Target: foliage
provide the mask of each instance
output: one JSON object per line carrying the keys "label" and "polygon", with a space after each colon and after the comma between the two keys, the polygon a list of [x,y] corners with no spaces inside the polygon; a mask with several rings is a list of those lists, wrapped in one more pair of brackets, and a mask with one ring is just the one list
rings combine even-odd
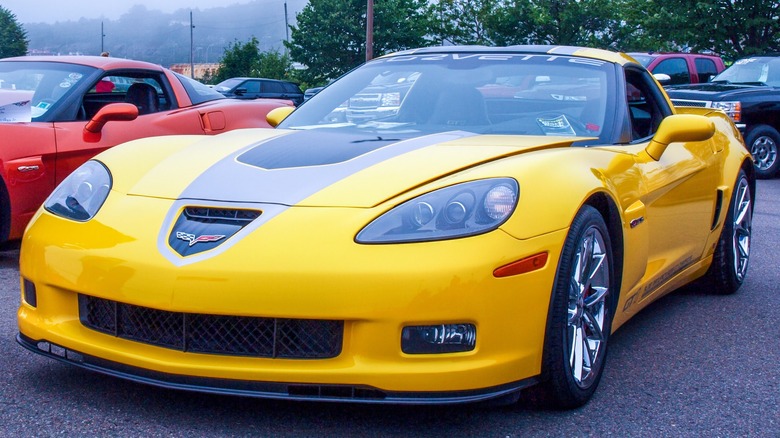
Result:
{"label": "foliage", "polygon": [[0,58],[16,56],[22,56],[26,54],[28,49],[28,43],[26,31],[22,27],[17,21],[16,16],[9,10],[0,5]]}
{"label": "foliage", "polygon": [[[311,0],[297,15],[297,25],[291,26],[291,41],[285,44],[292,59],[306,66],[306,69],[296,72],[298,78],[303,82],[310,84],[324,84],[329,79],[334,79],[365,61],[366,55],[366,20],[367,4],[366,0]],[[425,36],[429,33],[430,25],[425,0],[384,0],[375,2],[374,13],[373,53],[379,55],[394,51],[428,45]]]}
{"label": "foliage", "polygon": [[748,55],[780,51],[780,2],[759,0],[629,0],[629,8],[634,24],[644,29],[645,35],[649,37],[639,43],[646,43],[644,49],[652,48],[652,43],[659,44],[670,50],[681,50],[698,52],[711,51],[731,60]]}
{"label": "foliage", "polygon": [[253,37],[248,42],[244,43],[236,41],[225,50],[223,57],[215,74],[204,79],[204,82],[217,83],[233,77],[258,77],[274,79],[290,79],[292,65],[288,56],[280,53],[276,50],[264,52],[259,51],[257,38]]}
{"label": "foliage", "polygon": [[255,72],[255,76],[274,79],[282,79],[289,80],[291,77],[292,63],[288,55],[280,53],[277,49],[260,53],[259,58],[259,64]]}

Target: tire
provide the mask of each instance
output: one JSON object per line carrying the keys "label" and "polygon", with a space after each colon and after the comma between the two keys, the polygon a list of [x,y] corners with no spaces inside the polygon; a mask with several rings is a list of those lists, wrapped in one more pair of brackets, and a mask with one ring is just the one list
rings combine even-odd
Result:
{"label": "tire", "polygon": [[593,207],[585,206],[575,217],[565,241],[556,275],[545,340],[543,360],[543,381],[537,389],[538,401],[559,409],[570,409],[584,405],[596,390],[604,368],[614,308],[612,304],[614,299],[613,256],[609,233],[602,216]]}
{"label": "tire", "polygon": [[778,160],[778,147],[780,144],[780,133],[775,129],[767,125],[759,125],[751,129],[746,139],[746,144],[752,155],[755,161],[756,175],[758,178],[767,179],[775,177],[780,169],[780,163]]}
{"label": "tire", "polygon": [[748,179],[744,171],[740,170],[732,195],[728,211],[721,235],[715,250],[712,263],[704,279],[706,284],[713,293],[723,295],[735,293],[743,284],[748,270],[752,229],[753,199]]}

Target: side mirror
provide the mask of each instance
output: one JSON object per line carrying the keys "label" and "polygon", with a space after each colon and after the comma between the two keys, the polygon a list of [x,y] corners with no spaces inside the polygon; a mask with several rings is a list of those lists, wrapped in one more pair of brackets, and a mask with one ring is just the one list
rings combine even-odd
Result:
{"label": "side mirror", "polygon": [[667,85],[671,83],[671,76],[667,74],[661,73],[657,73],[659,74],[653,74],[653,77],[662,85]]}
{"label": "side mirror", "polygon": [[239,87],[241,88],[237,88],[234,90],[234,94],[237,96],[243,96],[247,91],[248,90],[244,87]]}
{"label": "side mirror", "polygon": [[138,116],[138,109],[135,105],[128,103],[114,103],[106,105],[100,109],[90,121],[84,126],[84,140],[88,142],[94,142],[99,140],[101,132],[105,124],[111,121],[128,121],[135,120]]}
{"label": "side mirror", "polygon": [[657,131],[645,150],[648,155],[656,161],[658,161],[670,143],[677,142],[689,142],[704,141],[712,138],[715,132],[715,128],[714,124],[708,117],[699,115],[687,114],[678,114],[664,118]]}
{"label": "side mirror", "polygon": [[266,121],[273,127],[277,126],[290,114],[295,110],[295,107],[289,106],[285,106],[276,108],[268,112],[266,116]]}

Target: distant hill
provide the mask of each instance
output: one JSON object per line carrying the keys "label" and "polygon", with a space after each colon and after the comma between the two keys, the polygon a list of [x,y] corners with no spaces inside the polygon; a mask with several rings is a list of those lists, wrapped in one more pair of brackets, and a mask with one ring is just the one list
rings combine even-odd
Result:
{"label": "distant hill", "polygon": [[[23,24],[29,39],[29,52],[35,54],[83,54],[99,55],[102,50],[109,51],[112,56],[142,60],[166,66],[178,63],[189,63],[191,52],[195,63],[219,62],[226,47],[236,41],[245,42],[254,36],[259,40],[261,51],[275,50],[284,51],[283,41],[286,37],[284,2],[279,0],[257,0],[244,4],[192,10],[192,40],[190,36],[190,9],[183,9],[170,13],[149,10],[143,6],[135,6],[117,20],[85,19],[48,24],[42,23]],[[287,23],[295,25],[295,16],[307,4],[307,0],[287,0]],[[101,40],[101,23],[104,36]]]}

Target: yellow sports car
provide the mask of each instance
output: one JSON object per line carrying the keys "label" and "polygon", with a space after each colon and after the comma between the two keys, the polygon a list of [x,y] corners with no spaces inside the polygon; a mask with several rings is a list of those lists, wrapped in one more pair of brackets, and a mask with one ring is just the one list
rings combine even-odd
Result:
{"label": "yellow sports car", "polygon": [[730,118],[716,109],[672,107],[662,88],[642,66],[623,54],[575,47],[519,46],[513,47],[437,47],[400,52],[372,60],[333,83],[296,109],[275,109],[268,116],[276,130],[241,129],[214,137],[170,136],[133,141],[104,152],[68,177],[37,212],[23,238],[20,257],[21,295],[18,342],[33,352],[103,373],[165,387],[270,398],[402,403],[453,403],[494,399],[509,402],[526,389],[562,408],[583,405],[595,391],[603,371],[610,335],[648,303],[694,280],[714,294],[733,293],[743,284],[748,267],[755,182],[753,162]]}

